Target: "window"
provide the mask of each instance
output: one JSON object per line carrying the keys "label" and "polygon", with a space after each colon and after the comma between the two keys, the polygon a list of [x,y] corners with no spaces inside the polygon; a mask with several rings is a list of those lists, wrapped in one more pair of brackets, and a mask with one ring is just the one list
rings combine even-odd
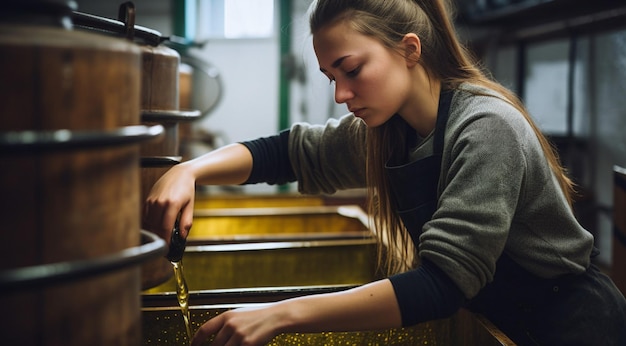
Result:
{"label": "window", "polygon": [[274,28],[274,0],[198,0],[198,36],[203,39],[210,38],[226,38],[230,39],[243,38],[267,38],[273,36]]}

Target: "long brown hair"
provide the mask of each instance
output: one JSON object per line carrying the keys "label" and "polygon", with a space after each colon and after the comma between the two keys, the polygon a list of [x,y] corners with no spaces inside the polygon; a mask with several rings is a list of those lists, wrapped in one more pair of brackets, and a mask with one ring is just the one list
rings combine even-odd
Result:
{"label": "long brown hair", "polygon": [[[565,195],[571,206],[574,189],[573,183],[567,176],[552,145],[541,132],[518,97],[512,92],[490,78],[479,66],[477,62],[465,47],[460,43],[451,19],[453,15],[451,4],[444,0],[315,0],[311,6],[310,17],[310,33],[314,34],[321,28],[341,20],[346,20],[360,33],[378,39],[383,45],[395,50],[406,33],[414,33],[419,36],[422,46],[420,62],[432,77],[441,80],[443,90],[454,89],[465,82],[486,87],[495,91],[506,101],[520,111],[534,130],[552,170],[556,176]],[[389,272],[396,272],[413,266],[414,250],[407,231],[403,231],[403,225],[395,210],[393,201],[390,197],[389,183],[384,168],[385,164],[389,159],[407,155],[408,146],[406,142],[408,124],[398,116],[393,116],[391,120],[378,127],[367,129],[367,169],[369,212],[374,221],[374,227],[379,238],[379,263],[385,265]],[[393,255],[381,256],[386,248]]]}

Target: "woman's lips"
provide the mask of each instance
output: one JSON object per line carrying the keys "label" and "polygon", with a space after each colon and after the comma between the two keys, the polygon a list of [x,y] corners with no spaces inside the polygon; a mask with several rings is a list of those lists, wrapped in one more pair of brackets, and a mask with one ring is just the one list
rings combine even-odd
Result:
{"label": "woman's lips", "polygon": [[366,108],[357,108],[353,109],[350,109],[350,113],[351,111],[354,115],[355,116],[360,118],[363,117],[365,109]]}

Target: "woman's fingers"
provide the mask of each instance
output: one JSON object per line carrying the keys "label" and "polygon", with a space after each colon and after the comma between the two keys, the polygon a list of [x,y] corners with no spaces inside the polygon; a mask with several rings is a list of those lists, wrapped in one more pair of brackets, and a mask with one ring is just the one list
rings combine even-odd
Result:
{"label": "woman's fingers", "polygon": [[149,231],[154,232],[162,238],[169,244],[171,233],[173,229],[180,209],[176,205],[176,204],[169,201],[163,201],[148,199],[146,202],[143,221],[143,227]]}
{"label": "woman's fingers", "polygon": [[142,227],[147,230],[155,233],[168,241],[162,229],[162,220],[165,210],[162,206],[150,200],[145,201],[144,212],[142,222]]}
{"label": "woman's fingers", "polygon": [[[215,334],[223,329],[223,315],[218,315],[205,323],[197,330],[191,342],[191,346],[199,346],[208,339],[211,335]],[[213,341],[212,345],[224,345],[228,340],[229,336],[224,332],[219,335],[216,335]]]}
{"label": "woman's fingers", "polygon": [[163,211],[162,221],[161,228],[161,232],[167,236],[168,242],[170,236],[171,238],[171,233],[174,228],[176,224],[176,221],[180,212],[181,208],[178,204],[172,204],[165,207]]}
{"label": "woman's fingers", "polygon": [[268,311],[262,308],[242,308],[225,312],[213,318],[200,327],[193,339],[192,345],[200,345],[214,334],[214,338],[210,346],[260,346],[265,345],[275,336],[275,332],[272,326],[273,322],[268,319]]}
{"label": "woman's fingers", "polygon": [[145,202],[144,218],[143,222],[146,229],[156,233],[168,242],[177,219],[182,216],[180,226],[182,236],[186,237],[191,226],[193,215],[193,200],[195,197],[195,181],[183,170],[176,169],[176,165],[163,175],[153,186]]}
{"label": "woman's fingers", "polygon": [[194,209],[194,201],[192,198],[182,209],[180,215],[179,226],[181,231],[181,235],[185,238],[187,238],[189,232],[192,226]]}

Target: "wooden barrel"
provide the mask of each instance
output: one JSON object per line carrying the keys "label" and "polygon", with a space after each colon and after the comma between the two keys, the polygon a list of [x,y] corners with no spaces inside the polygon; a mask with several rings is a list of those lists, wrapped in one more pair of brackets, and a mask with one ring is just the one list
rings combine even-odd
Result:
{"label": "wooden barrel", "polygon": [[[189,123],[198,119],[201,114],[199,110],[180,109],[180,56],[178,52],[168,47],[162,45],[154,46],[145,44],[140,45],[142,52],[141,117],[142,123],[148,125],[161,124],[165,129],[165,136],[158,141],[147,142],[142,145],[141,152],[142,157],[178,156],[180,152],[180,144],[179,131],[180,123]],[[189,87],[185,85],[186,90]]]}
{"label": "wooden barrel", "polygon": [[[0,154],[0,179],[3,195],[0,217],[3,221],[3,240],[0,244],[0,272],[51,263],[88,261],[140,245],[139,146],[133,133],[139,124],[141,55],[137,46],[123,40],[62,28],[1,22],[0,30],[0,131],[5,139],[15,134],[27,150],[12,150],[10,141],[4,141],[4,149]],[[1,295],[0,300],[6,315],[0,328],[1,343],[9,345],[82,345],[95,344],[138,345],[141,341],[140,318],[140,271],[138,265],[68,283],[60,282],[13,291]],[[51,145],[28,145],[30,137],[42,138]],[[94,133],[102,140],[89,140]]]}
{"label": "wooden barrel", "polygon": [[[158,123],[164,126],[166,133],[162,140],[145,143],[141,148],[141,156],[176,156],[179,152],[178,122],[175,116],[179,108],[179,73],[180,55],[174,50],[162,45],[156,46],[142,45],[142,69],[141,98],[142,120],[143,124],[153,124]],[[169,119],[161,116],[165,113],[170,115]]]}

